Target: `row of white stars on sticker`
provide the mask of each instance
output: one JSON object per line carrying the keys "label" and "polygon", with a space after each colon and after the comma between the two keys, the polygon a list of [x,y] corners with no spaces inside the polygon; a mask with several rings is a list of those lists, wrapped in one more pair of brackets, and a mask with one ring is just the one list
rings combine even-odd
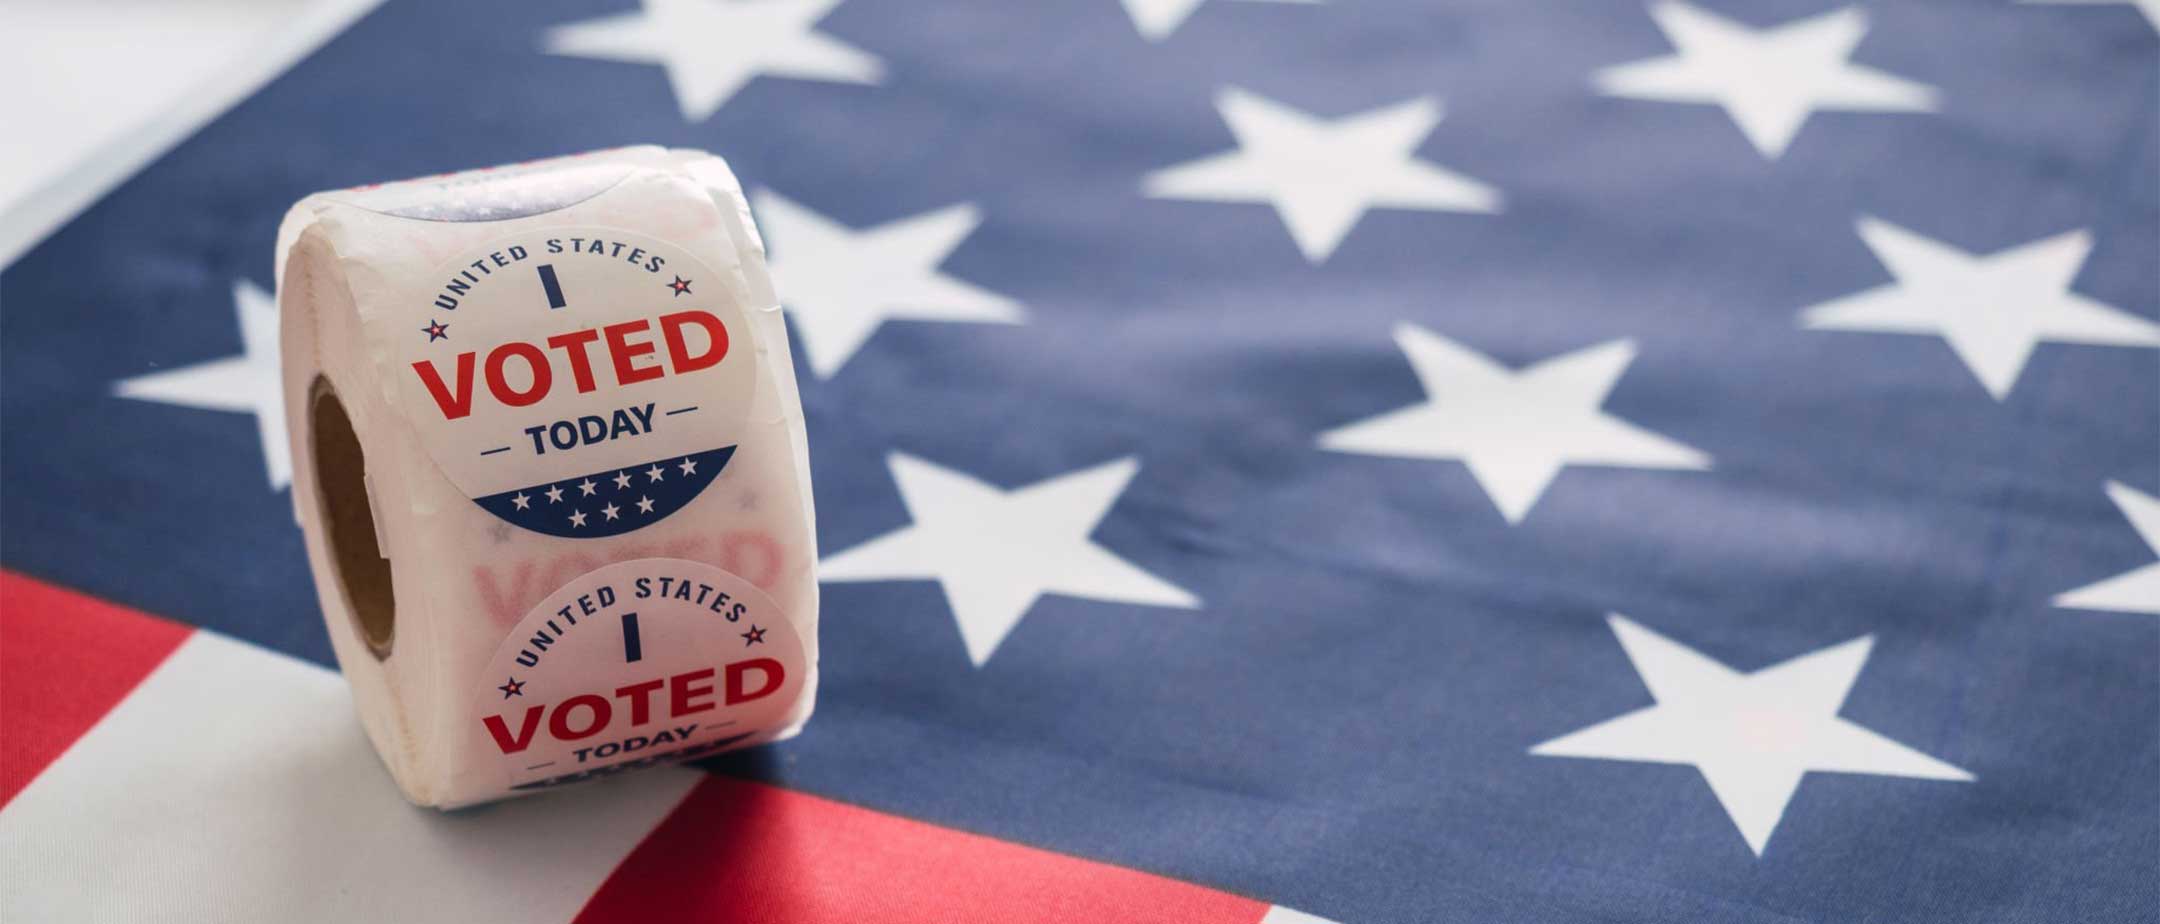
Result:
{"label": "row of white stars on sticker", "polygon": [[[595,496],[599,483],[587,478],[572,486],[579,489],[581,496]],[[551,485],[543,494],[550,504],[561,502],[565,493],[563,485]],[[511,498],[515,510],[528,510],[532,497],[521,491]],[[664,480],[665,470],[656,462],[652,467],[643,472],[653,484]],[[616,489],[626,489],[631,486],[632,478],[628,471],[619,471],[613,479]],[[687,476],[696,473],[696,462],[686,457],[678,465],[680,473]],[[636,505],[641,513],[652,513],[655,502],[642,495]],[[575,526],[584,526],[586,517],[581,510],[573,510],[568,520]],[[619,508],[611,503],[600,510],[608,520],[618,519]]]}
{"label": "row of white stars on sticker", "polygon": [[[585,525],[588,518],[582,510],[574,509],[567,519],[575,527],[581,527]],[[607,520],[615,520],[619,518],[620,507],[610,503],[599,510]],[[654,503],[649,499],[641,496],[638,505],[640,513],[652,513]]]}
{"label": "row of white stars on sticker", "polygon": [[[641,495],[636,505],[640,513],[653,513],[655,503],[649,497]],[[609,521],[618,518],[619,507],[611,503],[600,509]],[[574,508],[568,519],[576,526],[583,526],[586,518],[581,510]],[[521,494],[512,499],[520,510],[527,509],[528,498]],[[549,493],[551,503],[559,501],[560,490],[551,489]]]}

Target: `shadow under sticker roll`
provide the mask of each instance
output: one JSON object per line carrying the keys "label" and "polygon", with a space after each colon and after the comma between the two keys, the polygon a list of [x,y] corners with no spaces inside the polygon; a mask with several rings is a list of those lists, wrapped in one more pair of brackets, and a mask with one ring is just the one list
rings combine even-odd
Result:
{"label": "shadow under sticker roll", "polygon": [[366,731],[401,790],[415,803],[450,808],[792,736],[812,713],[817,682],[815,531],[803,419],[784,328],[746,203],[725,162],[701,152],[639,147],[313,195],[293,207],[280,230],[277,259],[284,392],[295,471],[293,498],[328,629]]}

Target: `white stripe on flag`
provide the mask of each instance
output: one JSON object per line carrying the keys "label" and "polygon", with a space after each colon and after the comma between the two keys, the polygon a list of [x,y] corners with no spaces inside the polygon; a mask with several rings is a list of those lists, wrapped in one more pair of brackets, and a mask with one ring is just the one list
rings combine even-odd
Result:
{"label": "white stripe on flag", "polygon": [[465,923],[569,921],[626,854],[675,807],[702,774],[679,768],[653,770],[451,816],[412,807],[400,799],[357,726],[346,684],[333,672],[205,632],[197,632],[0,812],[0,921],[72,920],[288,922],[326,919]]}

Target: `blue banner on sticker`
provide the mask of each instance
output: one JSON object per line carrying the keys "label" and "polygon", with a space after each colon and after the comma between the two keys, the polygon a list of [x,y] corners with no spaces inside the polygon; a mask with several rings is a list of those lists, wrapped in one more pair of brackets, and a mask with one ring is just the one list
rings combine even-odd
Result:
{"label": "blue banner on sticker", "polygon": [[510,524],[549,535],[570,538],[596,538],[620,535],[661,520],[688,505],[724,470],[736,449],[733,445],[683,456],[648,461],[642,465],[588,473],[568,479],[527,486],[474,499],[479,506]]}

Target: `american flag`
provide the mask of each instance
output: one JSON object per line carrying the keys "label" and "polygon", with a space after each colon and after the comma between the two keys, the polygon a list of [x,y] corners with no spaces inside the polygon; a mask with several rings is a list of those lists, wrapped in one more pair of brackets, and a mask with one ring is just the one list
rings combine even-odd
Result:
{"label": "american flag", "polygon": [[[462,3],[264,0],[0,8],[0,473],[0,919],[72,920],[1008,922],[2151,921],[2160,917],[2160,6],[2137,3],[1776,0],[1325,0],[618,0]],[[291,511],[269,260],[282,211],[306,192],[636,142],[716,151],[750,186],[797,352],[821,516],[824,690],[808,731],[789,743],[454,814],[407,807],[367,747],[334,664]]]}

